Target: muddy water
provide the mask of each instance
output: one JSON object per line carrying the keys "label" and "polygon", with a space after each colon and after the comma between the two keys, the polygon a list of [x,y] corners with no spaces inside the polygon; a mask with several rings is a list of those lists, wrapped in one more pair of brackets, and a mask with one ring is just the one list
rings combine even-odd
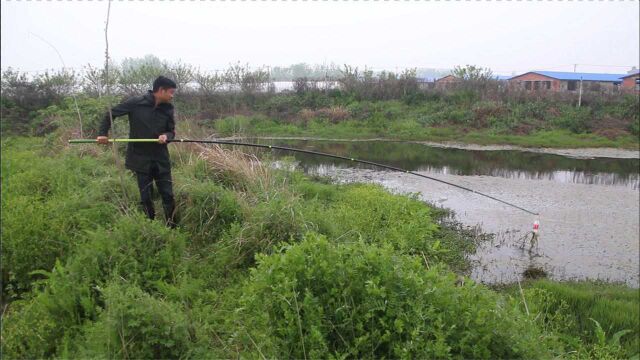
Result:
{"label": "muddy water", "polygon": [[[533,216],[468,192],[464,192],[441,183],[426,181],[411,175],[362,169],[336,169],[335,176],[339,181],[367,181],[379,183],[394,191],[420,193],[422,199],[456,211],[456,218],[468,226],[479,226],[483,231],[495,234],[494,241],[483,245],[473,259],[476,265],[471,276],[476,280],[487,283],[505,283],[514,281],[528,266],[541,267],[555,279],[598,279],[625,283],[638,288],[639,248],[638,191],[627,187],[586,184],[560,183],[550,180],[513,179],[485,176],[464,176],[423,173],[439,179],[462,185],[539,212],[541,216]],[[529,235],[535,220],[539,220],[540,226],[538,244],[530,251]]]}
{"label": "muddy water", "polygon": [[[455,211],[457,219],[467,226],[479,226],[483,231],[495,234],[494,240],[483,245],[472,259],[476,264],[471,277],[485,283],[512,283],[529,265],[543,268],[554,279],[596,279],[626,283],[635,287],[639,286],[640,249],[639,232],[639,174],[640,160],[632,158],[576,158],[537,152],[505,150],[474,150],[436,147],[423,144],[395,142],[287,141],[279,140],[267,140],[272,144],[313,150],[393,165],[476,190],[540,213],[540,216],[534,216],[486,198],[437,182],[401,173],[380,170],[369,167],[353,167],[353,163],[302,154],[294,155],[301,167],[309,172],[330,176],[341,182],[372,182],[381,184],[392,191],[418,193],[424,200]],[[535,219],[540,221],[538,244],[530,250],[529,236]]]}

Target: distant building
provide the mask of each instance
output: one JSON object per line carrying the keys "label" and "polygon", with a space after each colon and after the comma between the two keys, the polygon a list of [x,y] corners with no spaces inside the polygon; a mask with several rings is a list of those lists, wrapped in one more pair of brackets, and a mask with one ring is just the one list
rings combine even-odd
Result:
{"label": "distant building", "polygon": [[579,91],[581,80],[583,91],[610,91],[617,90],[622,83],[622,78],[625,74],[582,73],[566,72],[539,71],[533,71],[512,77],[507,81],[513,86],[532,91],[548,90],[553,91]]}
{"label": "distant building", "polygon": [[621,87],[625,90],[627,91],[631,90],[632,91],[640,92],[640,71],[635,71],[637,72],[624,76],[621,77],[622,83]]}
{"label": "distant building", "polygon": [[462,80],[452,75],[448,75],[446,76],[436,80],[435,83],[435,87],[438,89],[444,89],[448,88],[453,85],[458,83]]}
{"label": "distant building", "polygon": [[417,77],[416,80],[417,80],[418,88],[421,90],[426,90],[433,89],[435,86],[436,79],[435,78],[423,77]]}

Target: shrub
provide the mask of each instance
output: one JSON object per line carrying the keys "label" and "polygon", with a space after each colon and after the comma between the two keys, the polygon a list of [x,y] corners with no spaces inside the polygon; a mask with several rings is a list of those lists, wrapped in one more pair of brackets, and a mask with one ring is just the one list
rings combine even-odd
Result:
{"label": "shrub", "polygon": [[402,101],[407,105],[413,106],[418,105],[428,100],[427,94],[424,92],[414,91],[416,92],[411,92],[402,96]]}
{"label": "shrub", "polygon": [[51,271],[57,259],[64,260],[75,246],[85,241],[85,232],[98,226],[110,224],[118,214],[117,201],[122,198],[112,186],[115,175],[109,173],[109,169],[98,160],[88,157],[80,158],[67,153],[56,158],[39,156],[38,144],[30,142],[33,147],[27,150],[19,150],[20,142],[26,142],[22,139],[14,145],[3,147],[3,154],[9,154],[2,162],[2,211],[3,249],[2,264],[3,294],[18,295],[29,288],[31,281],[36,277],[29,274],[35,270]]}
{"label": "shrub", "polygon": [[[82,129],[85,136],[91,138],[96,136],[101,122],[109,107],[117,105],[120,100],[116,97],[111,97],[93,98],[85,96],[74,99],[70,97],[66,98],[59,104],[50,106],[38,111],[32,125],[37,131],[33,132],[41,135],[52,131],[58,128],[74,129],[79,132],[80,125],[79,111],[82,119]],[[78,109],[75,108],[77,103]]]}
{"label": "shrub", "polygon": [[445,96],[445,100],[451,104],[470,104],[475,101],[476,101],[478,96],[476,92],[471,90],[455,90]]}
{"label": "shrub", "polygon": [[283,95],[274,96],[269,99],[265,103],[262,108],[267,114],[267,115],[279,118],[283,118],[289,116],[287,115],[298,113],[300,106],[298,97],[294,95],[282,94]]}
{"label": "shrub", "polygon": [[590,119],[590,109],[585,107],[577,108],[569,106],[563,106],[561,112],[561,114],[550,119],[550,123],[562,129],[567,129],[574,133],[580,133],[585,132],[588,128],[588,123]]}
{"label": "shrub", "polygon": [[211,242],[216,241],[223,232],[229,229],[231,224],[242,221],[243,217],[243,210],[234,193],[221,187],[209,182],[204,183],[196,182],[180,188],[176,195],[178,206],[181,210],[180,215],[180,224],[196,239],[200,242]]}
{"label": "shrub", "polygon": [[473,115],[473,123],[475,127],[479,128],[483,128],[487,126],[491,119],[500,118],[505,111],[505,110],[501,104],[495,102],[487,101],[479,102],[473,105],[472,109]]}
{"label": "shrub", "polygon": [[473,119],[473,115],[471,111],[463,109],[449,108],[445,115],[448,121],[454,124],[463,125],[469,125]]}
{"label": "shrub", "polygon": [[254,263],[254,255],[261,252],[271,252],[273,245],[281,242],[292,243],[300,240],[303,234],[308,230],[310,225],[305,220],[302,210],[302,204],[299,197],[287,192],[273,191],[262,196],[266,197],[256,202],[251,208],[246,216],[244,224],[234,223],[226,234],[219,246],[221,252],[219,257],[224,257],[225,266],[231,266],[246,268]]}
{"label": "shrub", "polygon": [[406,138],[414,138],[422,131],[422,126],[416,121],[412,119],[404,119],[393,122],[391,126],[389,127],[389,131],[399,137]]}
{"label": "shrub", "polygon": [[522,104],[519,108],[519,115],[524,118],[532,118],[540,120],[544,120],[546,116],[549,104],[542,101],[528,102]]}
{"label": "shrub", "polygon": [[304,107],[315,109],[330,107],[332,103],[331,99],[322,92],[315,90],[309,90],[299,95],[299,104]]}
{"label": "shrub", "polygon": [[636,117],[631,123],[629,126],[629,130],[633,135],[638,136],[640,135],[640,118]]}
{"label": "shrub", "polygon": [[527,358],[543,356],[545,352],[540,346],[539,332],[520,313],[507,306],[491,291],[470,283],[457,286],[455,276],[439,268],[425,270],[420,259],[396,254],[391,249],[367,245],[361,242],[333,246],[322,236],[308,235],[301,244],[285,247],[284,253],[259,257],[258,267],[252,271],[251,280],[244,286],[242,301],[246,329],[264,357],[294,358],[331,356],[335,357],[412,358]]}
{"label": "shrub", "polygon": [[228,117],[221,119],[219,119],[214,122],[214,127],[217,132],[221,135],[226,136],[230,136],[238,134],[238,133],[243,134],[246,132],[249,127],[250,121],[247,117],[240,115],[236,116]]}
{"label": "shrub", "polygon": [[181,308],[175,304],[161,299],[155,298],[144,292],[138,287],[128,284],[112,282],[102,290],[106,305],[97,322],[86,326],[85,331],[86,339],[74,357],[87,358],[105,357],[110,358],[154,359],[165,358],[183,358],[189,355],[192,342],[190,335],[190,324]]}
{"label": "shrub", "polygon": [[113,276],[117,276],[137,285],[145,290],[150,291],[155,288],[155,283],[159,281],[173,282],[179,270],[179,265],[186,247],[186,239],[182,233],[168,229],[161,221],[150,221],[139,212],[128,216],[123,217],[116,222],[111,230],[100,228],[89,234],[88,242],[78,249],[72,261],[68,266],[73,273],[79,273],[83,283],[101,283]]}
{"label": "shrub", "polygon": [[351,118],[358,119],[365,119],[369,117],[372,111],[371,107],[372,107],[371,103],[367,101],[362,101],[358,102],[353,102],[346,106],[346,109],[349,113]]}
{"label": "shrub", "polygon": [[20,300],[12,302],[8,311],[3,315],[2,344],[2,352],[3,358],[10,359],[16,359],[20,358],[31,359],[38,359],[52,357],[56,354],[59,341],[64,337],[64,327],[60,327],[60,320],[52,316],[48,308],[41,305],[38,300]]}
{"label": "shrub", "polygon": [[362,240],[373,245],[387,245],[404,254],[418,255],[432,263],[443,262],[458,270],[468,268],[465,255],[474,251],[475,245],[470,243],[465,239],[444,236],[443,229],[434,222],[439,215],[415,196],[394,195],[387,192],[378,185],[345,185],[331,198],[333,203],[319,211],[310,206],[306,216],[307,220],[315,224],[319,232],[346,242]]}

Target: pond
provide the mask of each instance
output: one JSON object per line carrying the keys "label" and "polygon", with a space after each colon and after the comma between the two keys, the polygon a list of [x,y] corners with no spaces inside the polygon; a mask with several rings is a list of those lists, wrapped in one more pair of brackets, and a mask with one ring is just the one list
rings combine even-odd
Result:
{"label": "pond", "polygon": [[[554,154],[509,150],[467,150],[429,146],[417,143],[381,141],[339,141],[251,139],[255,142],[311,150],[391,165],[466,187],[540,213],[535,216],[493,200],[445,184],[411,175],[324,157],[274,150],[275,156],[294,156],[300,168],[309,173],[330,176],[339,182],[374,182],[398,193],[419,193],[421,198],[433,204],[454,210],[457,220],[466,225],[494,235],[494,239],[482,245],[472,260],[476,264],[472,273],[474,280],[492,284],[513,282],[529,267],[542,268],[554,279],[563,280],[596,279],[613,282],[622,282],[637,288],[639,284],[639,210],[640,160],[636,158],[573,158]],[[540,227],[537,245],[529,252],[531,231],[534,221],[539,221]]]}

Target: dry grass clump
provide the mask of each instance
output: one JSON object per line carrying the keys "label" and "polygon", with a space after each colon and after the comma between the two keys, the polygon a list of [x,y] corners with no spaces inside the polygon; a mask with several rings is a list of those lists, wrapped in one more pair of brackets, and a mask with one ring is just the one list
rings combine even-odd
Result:
{"label": "dry grass clump", "polygon": [[316,111],[310,109],[304,108],[306,109],[302,109],[298,114],[298,117],[305,123],[306,123],[316,117]]}
{"label": "dry grass clump", "polygon": [[213,145],[193,144],[193,149],[197,153],[199,158],[205,161],[209,166],[209,172],[215,179],[228,186],[245,190],[252,188],[259,190],[265,190],[269,188],[273,181],[273,177],[271,169],[263,164],[255,155],[245,153],[239,150],[235,150],[224,149],[218,145]]}
{"label": "dry grass clump", "polygon": [[350,118],[351,114],[347,109],[341,106],[332,106],[334,107],[321,108],[315,111],[311,109],[306,108],[299,111],[297,115],[298,122],[305,123],[305,124],[311,120],[317,118],[329,120],[330,122],[335,124]]}
{"label": "dry grass clump", "polygon": [[317,113],[320,116],[326,118],[333,123],[337,123],[345,120],[350,117],[350,112],[346,108],[339,106],[335,106],[328,108],[323,108],[318,110]]}

